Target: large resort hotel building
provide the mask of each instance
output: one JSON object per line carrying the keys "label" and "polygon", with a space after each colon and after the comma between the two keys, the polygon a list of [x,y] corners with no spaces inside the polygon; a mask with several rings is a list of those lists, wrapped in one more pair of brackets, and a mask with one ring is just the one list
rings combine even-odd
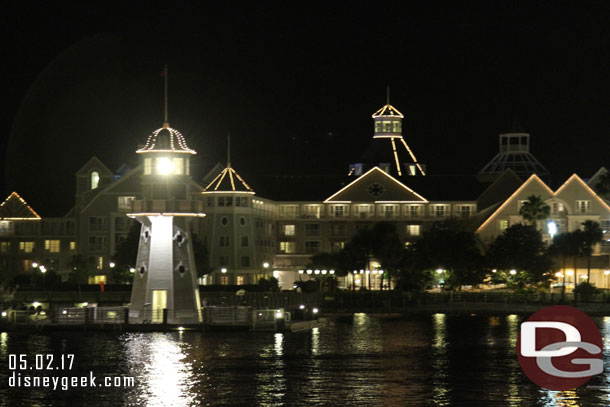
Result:
{"label": "large resort hotel building", "polygon": [[[208,249],[212,272],[199,280],[200,284],[256,284],[261,277],[276,276],[284,289],[290,289],[295,281],[309,276],[299,274],[308,264],[313,253],[340,251],[357,231],[381,221],[394,223],[406,246],[418,238],[433,222],[449,218],[460,218],[476,231],[482,243],[487,244],[511,225],[524,221],[519,214],[520,205],[532,195],[540,196],[551,209],[550,218],[538,225],[546,241],[552,240],[546,223],[552,221],[556,233],[577,230],[587,219],[599,222],[604,232],[604,241],[596,246],[592,263],[591,282],[600,287],[609,288],[607,269],[610,252],[610,207],[607,198],[596,193],[596,185],[607,172],[604,167],[588,179],[573,175],[555,189],[549,185],[549,173],[529,151],[529,133],[512,133],[499,135],[499,152],[479,173],[468,176],[435,175],[419,162],[403,135],[403,115],[388,103],[373,114],[374,136],[361,159],[347,167],[345,173],[320,177],[309,177],[281,175],[270,177],[242,176],[232,164],[218,165],[201,180],[191,180],[188,166],[175,166],[180,183],[186,182],[192,203],[205,217],[193,219],[189,225],[190,229]],[[15,191],[0,206],[0,266],[15,273],[32,273],[38,263],[66,278],[70,260],[75,254],[83,257],[96,272],[90,283],[105,281],[118,243],[126,237],[134,221],[127,214],[140,209],[133,206],[139,203],[154,209],[156,201],[145,202],[142,177],[160,170],[159,163],[144,162],[132,169],[123,166],[115,173],[100,160],[93,156],[76,174],[76,197],[73,208],[62,218],[43,218]],[[586,275],[586,260],[581,258],[576,270],[567,270],[569,285]]]}

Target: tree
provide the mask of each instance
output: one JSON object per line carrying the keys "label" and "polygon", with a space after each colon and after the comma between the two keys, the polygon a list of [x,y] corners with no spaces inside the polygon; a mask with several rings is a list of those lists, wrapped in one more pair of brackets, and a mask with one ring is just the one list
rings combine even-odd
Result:
{"label": "tree", "polygon": [[[378,260],[384,272],[382,275],[382,288],[383,286],[383,279],[393,271],[400,262],[404,254],[404,248],[393,223],[385,222],[378,222],[371,228],[360,229],[346,245],[343,251],[346,258],[346,262],[351,265],[353,269],[371,269],[371,261],[374,259]],[[368,277],[370,282],[371,275],[369,273]]]}
{"label": "tree", "polygon": [[[553,262],[548,253],[539,231],[532,225],[515,224],[507,229],[492,242],[487,251],[486,256],[488,265],[501,271],[506,283],[520,289],[528,285],[546,284],[551,280],[553,268]],[[515,274],[509,274],[511,270],[515,270]]]}
{"label": "tree", "polygon": [[582,235],[582,242],[581,249],[582,255],[587,257],[587,283],[591,284],[590,283],[591,255],[592,256],[594,246],[603,240],[603,232],[598,222],[588,220],[584,222],[584,229]]}
{"label": "tree", "polygon": [[519,213],[525,221],[529,222],[532,226],[536,226],[539,220],[543,220],[548,218],[550,214],[550,207],[546,205],[540,196],[532,195],[528,197],[528,200],[524,202],[520,209]]}
{"label": "tree", "polygon": [[207,248],[199,238],[197,235],[192,235],[192,244],[195,264],[197,269],[197,277],[202,277],[210,273],[214,270],[210,265],[209,260],[209,252]]}
{"label": "tree", "polygon": [[79,255],[76,255],[71,258],[67,264],[69,270],[68,277],[68,281],[79,285],[82,284],[88,284],[88,279],[91,274],[89,269],[89,265],[85,259],[85,258]]}
{"label": "tree", "polygon": [[562,289],[562,300],[566,299],[565,298],[566,274],[566,263],[568,258],[578,255],[578,246],[575,247],[574,243],[575,239],[572,233],[561,233],[553,237],[553,242],[547,251],[553,258],[561,260],[560,261],[563,276]]}
{"label": "tree", "polygon": [[310,261],[306,267],[309,269],[319,269],[334,270],[335,274],[319,275],[315,277],[320,280],[320,291],[325,284],[332,292],[336,287],[336,276],[346,276],[349,271],[349,259],[344,251],[330,253],[326,252],[318,253],[311,257]]}
{"label": "tree", "polygon": [[408,257],[413,265],[412,271],[419,273],[426,271],[430,274],[437,269],[443,269],[445,277],[445,286],[450,289],[459,289],[464,285],[474,285],[479,284],[483,281],[485,274],[482,255],[478,246],[474,232],[467,230],[461,222],[454,220],[447,220],[439,222],[435,222],[414,245]]}
{"label": "tree", "polygon": [[134,221],[129,230],[128,235],[117,244],[115,253],[112,260],[115,262],[115,268],[125,269],[130,270],[128,269],[135,266],[136,262],[140,238],[141,224]]}

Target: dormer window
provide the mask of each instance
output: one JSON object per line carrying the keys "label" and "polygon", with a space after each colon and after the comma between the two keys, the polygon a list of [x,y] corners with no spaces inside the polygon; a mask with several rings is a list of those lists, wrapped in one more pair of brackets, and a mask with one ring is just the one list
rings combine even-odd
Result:
{"label": "dormer window", "polygon": [[92,171],[90,175],[90,179],[91,189],[97,189],[99,185],[99,183],[100,177],[98,172],[96,171]]}

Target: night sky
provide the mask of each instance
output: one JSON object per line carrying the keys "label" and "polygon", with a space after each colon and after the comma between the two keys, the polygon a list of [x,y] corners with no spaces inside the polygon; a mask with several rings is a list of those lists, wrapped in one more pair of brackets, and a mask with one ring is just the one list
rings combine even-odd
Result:
{"label": "night sky", "polygon": [[21,9],[5,9],[2,15],[4,83],[1,148],[6,152],[2,191],[3,197],[15,189],[43,216],[64,215],[73,203],[75,172],[94,154],[115,171],[123,162],[133,166],[137,161],[134,151],[163,120],[162,65],[169,64],[170,123],[184,134],[190,146],[198,151],[194,164],[199,179],[214,163],[226,161],[226,133],[232,133],[232,163],[237,170],[253,174],[296,174],[345,173],[350,162],[357,162],[372,138],[372,113],[384,104],[386,84],[391,87],[391,101],[405,116],[404,128],[407,141],[431,174],[474,174],[497,153],[498,133],[520,128],[531,133],[531,152],[551,171],[555,184],[574,172],[589,178],[601,165],[608,166],[608,136],[610,132],[610,5],[606,2],[508,2],[457,3],[448,7],[435,2],[410,8],[401,3],[384,2],[359,8],[355,2],[303,2],[280,6],[267,2],[196,8],[176,1],[164,8],[151,8],[147,1],[139,3],[139,9],[97,8],[86,4],[65,8],[41,2]]}

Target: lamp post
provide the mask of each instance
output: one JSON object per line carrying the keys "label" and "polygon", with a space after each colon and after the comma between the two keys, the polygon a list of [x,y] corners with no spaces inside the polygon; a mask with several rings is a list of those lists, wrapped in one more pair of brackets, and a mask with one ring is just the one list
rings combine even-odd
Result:
{"label": "lamp post", "polygon": [[47,271],[45,266],[41,265],[40,264],[39,269],[42,274],[43,278],[43,288],[45,288],[46,284],[46,279],[45,274],[46,276],[46,271]]}

